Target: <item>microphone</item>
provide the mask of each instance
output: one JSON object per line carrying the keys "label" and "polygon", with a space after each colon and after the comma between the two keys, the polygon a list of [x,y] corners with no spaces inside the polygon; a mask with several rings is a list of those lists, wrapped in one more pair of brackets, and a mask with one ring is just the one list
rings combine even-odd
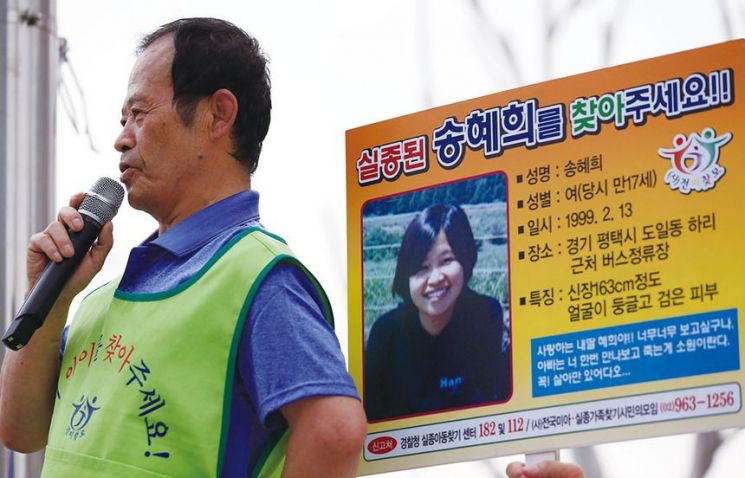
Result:
{"label": "microphone", "polygon": [[74,248],[74,255],[59,262],[50,261],[42,273],[2,338],[3,343],[12,350],[19,350],[27,344],[36,330],[40,327],[68,281],[78,267],[98,236],[103,225],[112,220],[121,205],[124,195],[124,189],[118,182],[106,177],[98,178],[77,209],[83,218],[84,226],[79,232],[68,231]]}

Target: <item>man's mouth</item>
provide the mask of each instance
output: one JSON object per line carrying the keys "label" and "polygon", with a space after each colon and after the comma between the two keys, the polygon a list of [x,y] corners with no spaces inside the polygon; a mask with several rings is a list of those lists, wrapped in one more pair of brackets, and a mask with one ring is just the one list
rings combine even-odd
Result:
{"label": "man's mouth", "polygon": [[121,182],[126,184],[126,182],[130,180],[135,173],[136,171],[135,169],[127,166],[120,166],[120,170],[122,173],[120,176],[120,180]]}

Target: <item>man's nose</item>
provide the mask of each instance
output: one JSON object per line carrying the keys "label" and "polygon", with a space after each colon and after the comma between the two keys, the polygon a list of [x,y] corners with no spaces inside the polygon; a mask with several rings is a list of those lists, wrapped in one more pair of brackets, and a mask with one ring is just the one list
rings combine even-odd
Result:
{"label": "man's nose", "polygon": [[115,150],[121,153],[133,148],[135,145],[135,138],[133,133],[128,125],[125,125],[117,137],[114,146]]}

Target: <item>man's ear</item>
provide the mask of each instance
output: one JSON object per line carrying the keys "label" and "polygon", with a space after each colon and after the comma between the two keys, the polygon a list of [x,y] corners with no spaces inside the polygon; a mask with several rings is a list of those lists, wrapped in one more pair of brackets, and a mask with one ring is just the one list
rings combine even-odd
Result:
{"label": "man's ear", "polygon": [[228,89],[222,88],[214,92],[209,99],[209,106],[212,120],[210,126],[210,137],[213,139],[218,139],[224,136],[229,136],[231,132],[236,119],[238,107],[237,100],[234,94]]}

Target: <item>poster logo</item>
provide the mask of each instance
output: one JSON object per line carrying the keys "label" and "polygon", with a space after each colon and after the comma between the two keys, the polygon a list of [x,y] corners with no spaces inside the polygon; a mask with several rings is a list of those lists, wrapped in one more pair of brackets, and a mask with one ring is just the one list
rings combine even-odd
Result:
{"label": "poster logo", "polygon": [[93,397],[90,401],[84,394],[80,399],[78,403],[73,403],[73,411],[71,415],[69,424],[66,430],[66,435],[75,441],[85,435],[85,429],[92,417],[93,413],[102,407],[95,407],[94,404],[96,403],[97,397]]}
{"label": "poster logo", "polygon": [[397,440],[390,436],[383,436],[375,439],[370,442],[367,447],[369,452],[375,454],[380,455],[388,453],[392,451],[396,448],[397,444]]}
{"label": "poster logo", "polygon": [[733,134],[729,132],[717,138],[714,128],[705,128],[700,135],[694,132],[688,138],[683,134],[677,134],[673,141],[673,148],[669,149],[662,148],[658,149],[658,154],[662,157],[671,161],[671,167],[665,174],[664,181],[674,190],[679,190],[682,194],[687,194],[691,191],[705,191],[714,187],[716,183],[725,173],[725,168],[718,163],[720,148],[729,142]]}

